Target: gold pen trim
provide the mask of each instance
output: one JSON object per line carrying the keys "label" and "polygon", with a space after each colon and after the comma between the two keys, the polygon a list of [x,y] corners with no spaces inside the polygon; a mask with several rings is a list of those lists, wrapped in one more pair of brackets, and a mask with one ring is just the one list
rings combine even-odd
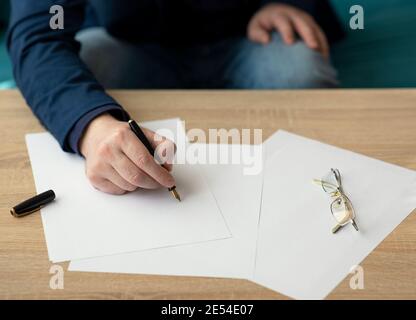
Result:
{"label": "gold pen trim", "polygon": [[168,190],[173,196],[176,200],[181,201],[181,198],[179,194],[176,189],[176,186],[173,187],[168,189]]}
{"label": "gold pen trim", "polygon": [[14,207],[10,211],[11,215],[17,218],[23,217],[38,211],[42,209],[44,207],[42,206],[39,207],[32,210],[21,214],[17,214]]}

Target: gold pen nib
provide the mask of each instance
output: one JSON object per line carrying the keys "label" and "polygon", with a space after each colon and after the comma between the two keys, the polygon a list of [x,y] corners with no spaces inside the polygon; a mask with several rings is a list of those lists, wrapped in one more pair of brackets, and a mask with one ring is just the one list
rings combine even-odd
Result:
{"label": "gold pen nib", "polygon": [[175,186],[171,188],[169,188],[169,190],[173,196],[173,197],[179,201],[181,201],[180,195],[179,194],[176,189],[176,186]]}

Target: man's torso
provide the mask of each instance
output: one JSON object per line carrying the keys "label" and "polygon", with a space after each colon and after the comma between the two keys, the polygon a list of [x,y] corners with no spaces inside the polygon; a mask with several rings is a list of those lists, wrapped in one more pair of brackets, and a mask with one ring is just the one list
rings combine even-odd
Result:
{"label": "man's torso", "polygon": [[[244,35],[249,21],[253,14],[264,4],[273,1],[249,0],[121,0],[91,0],[89,12],[94,13],[97,23],[106,28],[109,33],[116,37],[135,42],[199,43],[231,37]],[[332,23],[337,23],[332,11],[325,0],[284,0],[279,2],[294,5],[308,12],[318,20],[322,20]]]}

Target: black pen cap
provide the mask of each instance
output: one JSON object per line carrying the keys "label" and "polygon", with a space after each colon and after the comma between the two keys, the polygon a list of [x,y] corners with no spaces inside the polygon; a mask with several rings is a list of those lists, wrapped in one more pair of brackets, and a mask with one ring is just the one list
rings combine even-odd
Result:
{"label": "black pen cap", "polygon": [[17,205],[10,210],[11,214],[16,217],[21,217],[37,211],[42,207],[47,204],[51,202],[55,199],[55,194],[53,190],[49,190],[27,200]]}

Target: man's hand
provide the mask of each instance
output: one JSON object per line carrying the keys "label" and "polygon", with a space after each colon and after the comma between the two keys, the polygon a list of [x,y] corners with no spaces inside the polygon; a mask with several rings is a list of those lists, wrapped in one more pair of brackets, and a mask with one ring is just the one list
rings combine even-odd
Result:
{"label": "man's hand", "polygon": [[266,44],[270,41],[270,33],[274,30],[279,32],[285,43],[289,45],[295,43],[295,32],[301,37],[309,48],[316,50],[322,53],[325,57],[329,57],[329,47],[328,42],[324,33],[320,27],[310,15],[292,6],[274,3],[265,6],[258,11],[252,18],[248,25],[248,35],[249,39],[255,42]]}
{"label": "man's hand", "polygon": [[[98,189],[104,192],[114,194],[123,194],[129,191],[133,191],[138,188],[153,189],[158,188],[163,186],[168,188],[174,186],[175,182],[171,174],[172,165],[166,163],[163,167],[155,161],[146,148],[130,129],[127,123],[116,120],[112,116],[105,114],[94,119],[88,126],[80,143],[80,151],[86,159],[86,174],[93,186]],[[173,154],[175,148],[173,142],[162,137],[147,129],[142,128],[147,138],[161,158],[172,158],[172,155],[166,155],[167,152]]]}

